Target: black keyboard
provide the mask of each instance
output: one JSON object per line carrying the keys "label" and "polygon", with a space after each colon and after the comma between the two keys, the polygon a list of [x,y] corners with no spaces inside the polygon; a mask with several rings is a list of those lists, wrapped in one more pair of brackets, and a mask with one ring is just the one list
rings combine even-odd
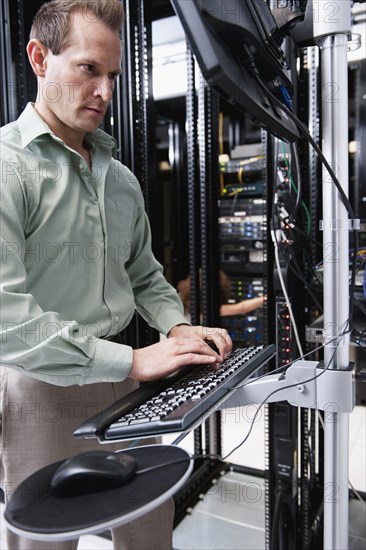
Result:
{"label": "black keyboard", "polygon": [[250,376],[267,362],[276,353],[273,345],[243,348],[235,351],[220,365],[219,370],[213,371],[211,366],[207,365],[201,366],[192,365],[182,368],[176,373],[164,379],[144,384],[139,388],[82,424],[73,434],[77,437],[97,437],[102,441],[140,438],[159,434],[189,430],[195,422],[208,413],[220,400],[229,395],[229,390]]}

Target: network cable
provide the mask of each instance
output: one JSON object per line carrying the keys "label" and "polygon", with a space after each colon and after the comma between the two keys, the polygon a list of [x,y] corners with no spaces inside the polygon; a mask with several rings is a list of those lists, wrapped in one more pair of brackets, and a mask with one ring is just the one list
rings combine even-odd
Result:
{"label": "network cable", "polygon": [[[248,48],[247,53],[250,58],[250,62],[249,66],[254,74],[253,75],[258,84],[263,90],[288,116],[296,125],[305,139],[309,142],[327,170],[337,189],[344,205],[350,216],[351,220],[355,220],[355,215],[352,207],[334,172],[318,145],[312,137],[309,131],[304,123],[273,94],[269,91],[260,77],[252,55]],[[350,320],[352,326],[353,310],[353,298],[355,290],[356,270],[356,261],[355,254],[353,258],[350,291],[349,309],[350,311]],[[358,248],[358,235],[357,230],[353,227],[354,242],[354,246],[357,251]]]}

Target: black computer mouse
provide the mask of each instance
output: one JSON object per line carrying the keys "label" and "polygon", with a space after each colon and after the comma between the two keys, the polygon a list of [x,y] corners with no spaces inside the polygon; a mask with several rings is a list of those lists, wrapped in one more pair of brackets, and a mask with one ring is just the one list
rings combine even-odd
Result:
{"label": "black computer mouse", "polygon": [[51,483],[51,490],[58,497],[66,497],[77,496],[110,489],[114,489],[124,485],[136,475],[137,465],[135,458],[130,455],[123,453],[115,453],[101,450],[81,453],[67,460],[57,469],[52,478]]}

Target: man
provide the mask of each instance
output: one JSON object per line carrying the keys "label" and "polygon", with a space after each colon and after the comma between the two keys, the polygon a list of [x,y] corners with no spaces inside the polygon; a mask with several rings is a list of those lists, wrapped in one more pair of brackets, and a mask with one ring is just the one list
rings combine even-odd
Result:
{"label": "man", "polygon": [[[119,0],[55,0],[41,7],[34,21],[27,50],[29,59],[38,82],[38,95],[35,104],[29,104],[17,121],[4,127],[1,136],[2,171],[1,190],[1,327],[2,364],[1,379],[3,416],[1,478],[4,491],[8,498],[22,480],[45,465],[95,447],[94,442],[74,440],[71,433],[86,418],[132,390],[137,383],[165,376],[186,364],[212,364],[214,369],[230,353],[232,344],[226,330],[187,326],[177,293],[164,279],[161,267],[151,254],[150,231],[138,182],[128,169],[113,159],[114,141],[98,128],[106,112],[121,65],[120,29],[123,22],[123,12]],[[173,505],[169,502],[142,519],[115,531],[113,537],[115,548],[132,550],[171,549]],[[131,320],[136,307],[151,326],[169,336],[165,341],[137,350],[111,341]],[[76,549],[77,543],[40,544],[8,533],[9,549]],[[213,351],[205,341],[206,337],[216,344],[220,354]]]}

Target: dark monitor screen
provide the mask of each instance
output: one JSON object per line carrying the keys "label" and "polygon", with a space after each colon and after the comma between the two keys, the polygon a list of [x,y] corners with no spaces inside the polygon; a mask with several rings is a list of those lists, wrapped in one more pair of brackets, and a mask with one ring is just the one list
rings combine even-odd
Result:
{"label": "dark monitor screen", "polygon": [[[300,137],[296,126],[266,93],[266,89],[285,101],[288,105],[294,92],[293,86],[287,71],[285,58],[281,46],[283,39],[270,10],[264,0],[170,0],[182,24],[188,40],[206,81],[229,102],[271,133],[289,142],[296,141]],[[265,87],[259,85],[253,73],[253,60],[257,74]]]}

